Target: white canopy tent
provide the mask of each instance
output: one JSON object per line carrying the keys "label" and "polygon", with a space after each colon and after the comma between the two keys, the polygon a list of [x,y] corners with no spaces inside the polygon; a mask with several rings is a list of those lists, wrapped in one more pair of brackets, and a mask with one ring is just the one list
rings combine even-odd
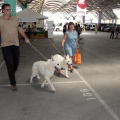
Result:
{"label": "white canopy tent", "polygon": [[19,22],[37,22],[37,20],[42,20],[47,19],[47,17],[36,12],[28,8],[24,9],[24,10],[17,13],[17,17],[19,20]]}

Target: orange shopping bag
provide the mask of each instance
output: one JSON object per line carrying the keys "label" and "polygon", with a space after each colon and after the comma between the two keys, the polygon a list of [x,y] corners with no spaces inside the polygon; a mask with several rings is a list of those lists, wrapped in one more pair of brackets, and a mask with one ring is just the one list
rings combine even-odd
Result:
{"label": "orange shopping bag", "polygon": [[77,64],[81,64],[82,60],[81,62],[81,55],[79,49],[76,49],[76,52],[74,58],[74,63]]}

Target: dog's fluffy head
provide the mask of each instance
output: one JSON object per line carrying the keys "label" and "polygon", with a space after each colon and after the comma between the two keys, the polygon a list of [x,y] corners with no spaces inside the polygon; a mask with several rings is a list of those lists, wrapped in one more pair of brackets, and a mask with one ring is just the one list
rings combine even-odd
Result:
{"label": "dog's fluffy head", "polygon": [[72,68],[72,62],[68,54],[67,56],[65,55],[64,57],[65,61],[68,66],[68,68]]}

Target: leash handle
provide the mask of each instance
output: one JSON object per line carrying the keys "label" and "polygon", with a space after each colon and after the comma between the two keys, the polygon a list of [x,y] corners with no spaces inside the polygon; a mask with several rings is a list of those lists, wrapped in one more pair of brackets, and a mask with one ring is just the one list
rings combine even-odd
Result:
{"label": "leash handle", "polygon": [[28,44],[35,50],[46,60],[48,59],[38,50],[30,43]]}

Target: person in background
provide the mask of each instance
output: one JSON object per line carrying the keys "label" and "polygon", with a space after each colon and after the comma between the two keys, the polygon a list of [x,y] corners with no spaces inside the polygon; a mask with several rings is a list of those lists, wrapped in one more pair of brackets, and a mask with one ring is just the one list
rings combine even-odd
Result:
{"label": "person in background", "polygon": [[[75,29],[74,31],[74,23],[72,22],[71,21],[68,25],[68,29],[65,34],[62,40],[62,48],[63,46],[68,56],[69,55],[71,59],[71,62],[76,52],[76,50],[78,46],[78,40],[77,39],[78,35],[76,31]],[[70,71],[72,72],[73,70],[73,66]]]}
{"label": "person in background", "polygon": [[27,32],[28,37],[30,40],[31,29],[30,25],[28,25]]}
{"label": "person in background", "polygon": [[120,31],[119,26],[116,26],[115,31],[116,35],[116,39],[120,38],[119,37],[119,29]]}
{"label": "person in background", "polygon": [[26,22],[23,22],[22,27],[23,31],[26,32],[27,27],[26,26]]}
{"label": "person in background", "polygon": [[111,27],[111,33],[110,38],[114,39],[115,26],[115,25],[114,23]]}
{"label": "person in background", "polygon": [[75,28],[76,31],[78,31],[78,24],[76,23],[74,28]]}
{"label": "person in background", "polygon": [[98,27],[96,23],[95,27],[94,31],[95,29],[95,34],[97,34],[98,28]]}
{"label": "person in background", "polygon": [[83,23],[82,31],[85,32],[85,25]]}
{"label": "person in background", "polygon": [[10,81],[11,87],[12,90],[15,91],[17,90],[16,84],[15,73],[17,70],[19,63],[19,57],[20,53],[19,48],[18,31],[19,31],[19,32],[24,38],[26,42],[26,43],[30,43],[29,39],[26,36],[24,32],[21,28],[18,27],[19,23],[17,18],[12,16],[11,15],[11,9],[10,4],[3,4],[1,8],[3,15],[4,16],[0,16],[0,23],[1,39],[2,39],[1,46],[3,57],[5,61],[7,68],[8,73]]}
{"label": "person in background", "polygon": [[80,35],[82,31],[81,26],[80,28],[80,24],[79,23],[77,29],[78,27],[77,33],[78,31],[78,42],[81,40]]}
{"label": "person in background", "polygon": [[34,40],[36,40],[37,28],[36,22],[34,22],[33,27],[34,36]]}

